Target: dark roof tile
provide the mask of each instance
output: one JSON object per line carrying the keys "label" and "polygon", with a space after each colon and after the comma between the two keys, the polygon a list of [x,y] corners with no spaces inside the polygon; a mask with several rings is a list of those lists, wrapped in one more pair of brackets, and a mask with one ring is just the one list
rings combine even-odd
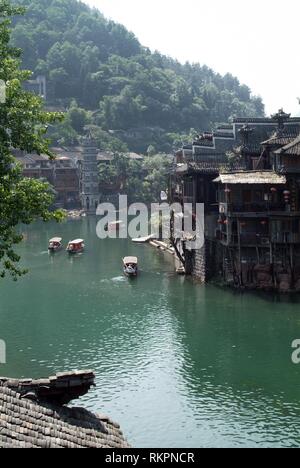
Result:
{"label": "dark roof tile", "polygon": [[176,173],[181,174],[193,173],[213,174],[217,174],[222,171],[232,170],[236,171],[240,171],[244,170],[246,166],[242,163],[238,163],[230,164],[225,161],[202,161],[198,162],[190,162],[186,164],[179,165],[176,169]]}
{"label": "dark roof tile", "polygon": [[[118,424],[114,423],[107,417],[93,414],[85,409],[81,408],[72,408],[47,402],[33,401],[21,397],[24,382],[13,379],[0,379],[0,448],[7,448],[13,447],[22,448],[128,448],[129,446],[122,433]],[[67,378],[66,374],[60,374],[56,379]],[[33,381],[36,385],[42,381]],[[79,377],[85,375],[80,372]]]}
{"label": "dark roof tile", "polygon": [[281,135],[277,134],[277,131],[276,133],[272,135],[269,139],[261,143],[261,144],[265,146],[269,145],[276,146],[284,146],[288,144],[292,141],[294,140],[297,135],[295,132],[293,133],[288,132]]}
{"label": "dark roof tile", "polygon": [[289,143],[274,153],[284,155],[291,156],[300,156],[300,136],[298,136],[298,137],[289,142]]}

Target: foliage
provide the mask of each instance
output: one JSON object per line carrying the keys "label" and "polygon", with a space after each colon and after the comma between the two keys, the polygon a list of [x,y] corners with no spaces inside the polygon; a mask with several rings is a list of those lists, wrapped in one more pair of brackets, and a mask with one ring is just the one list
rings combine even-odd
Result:
{"label": "foliage", "polygon": [[264,107],[260,98],[252,96],[249,88],[239,83],[238,79],[229,74],[222,76],[204,65],[187,63],[183,65],[156,52],[152,53],[147,49],[141,46],[135,36],[120,25],[105,19],[99,11],[92,9],[76,0],[17,0],[21,4],[29,9],[25,17],[16,19],[13,35],[13,44],[24,49],[23,66],[33,69],[35,74],[45,74],[48,81],[48,95],[53,104],[76,99],[79,109],[71,111],[72,128],[78,133],[82,132],[82,121],[85,117],[81,109],[88,109],[92,111],[90,123],[97,126],[106,132],[113,130],[117,133],[116,137],[121,140],[133,151],[146,153],[149,145],[153,145],[160,151],[170,152],[174,144],[195,127],[198,131],[210,129],[213,124],[226,122],[231,118],[238,116],[245,117],[264,116]]}
{"label": "foliage", "polygon": [[116,153],[125,153],[129,151],[127,144],[123,142],[118,138],[114,134],[114,132],[110,132],[103,130],[99,127],[95,125],[90,125],[85,128],[90,130],[98,148],[103,151],[110,151]]}
{"label": "foliage", "polygon": [[100,186],[104,192],[112,191],[127,194],[129,202],[142,202],[148,204],[160,201],[160,195],[161,191],[166,191],[168,186],[168,177],[170,166],[170,161],[166,154],[158,154],[154,156],[145,156],[143,160],[132,160],[125,154],[119,154],[115,154],[111,163],[101,165],[99,169],[99,176]]}
{"label": "foliage", "polygon": [[42,107],[42,102],[40,98],[23,90],[22,82],[30,77],[30,71],[20,71],[19,66],[20,51],[9,44],[10,38],[10,17],[23,13],[22,9],[11,5],[10,0],[2,0],[0,4],[0,78],[6,85],[6,102],[0,104],[0,238],[0,276],[4,277],[8,271],[14,279],[26,272],[18,267],[19,257],[14,250],[14,246],[22,241],[22,236],[18,234],[17,226],[21,223],[29,224],[37,219],[47,220],[52,219],[60,220],[62,216],[60,212],[50,213],[49,208],[54,198],[51,187],[47,184],[37,180],[23,178],[21,169],[12,155],[12,150],[24,150],[28,152],[34,152],[48,154],[50,158],[53,157],[48,147],[49,141],[44,137],[47,130],[47,125],[53,123],[62,117],[58,114],[45,112]]}

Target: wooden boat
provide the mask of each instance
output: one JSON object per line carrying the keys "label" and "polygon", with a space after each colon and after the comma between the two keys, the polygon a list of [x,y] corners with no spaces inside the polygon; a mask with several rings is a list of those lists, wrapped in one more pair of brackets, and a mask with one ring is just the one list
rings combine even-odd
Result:
{"label": "wooden boat", "polygon": [[132,242],[137,243],[146,243],[153,239],[156,236],[152,235],[148,235],[150,236],[142,237],[134,238],[133,237]]}
{"label": "wooden boat", "polygon": [[82,239],[77,239],[69,242],[66,251],[67,249],[68,253],[73,254],[81,253],[83,252],[85,247],[84,240]]}
{"label": "wooden boat", "polygon": [[138,261],[137,257],[126,257],[124,258],[123,259],[124,273],[126,276],[133,277],[137,276],[138,272]]}
{"label": "wooden boat", "polygon": [[49,240],[48,251],[52,253],[59,251],[62,247],[62,238],[59,237],[55,237]]}

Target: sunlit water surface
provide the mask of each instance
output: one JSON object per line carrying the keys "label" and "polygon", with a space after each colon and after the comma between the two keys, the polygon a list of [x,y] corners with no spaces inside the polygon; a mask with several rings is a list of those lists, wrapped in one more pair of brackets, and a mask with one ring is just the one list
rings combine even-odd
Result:
{"label": "sunlit water surface", "polygon": [[[300,310],[298,302],[236,293],[211,286],[195,285],[188,279],[174,275],[171,259],[147,245],[136,245],[126,240],[99,240],[95,233],[95,220],[91,218],[61,224],[40,224],[24,229],[25,241],[20,248],[22,263],[30,268],[30,273],[16,283],[6,280],[0,282],[0,337],[7,342],[7,364],[0,366],[0,374],[17,377],[45,377],[57,372],[79,368],[95,369],[97,387],[82,399],[80,404],[92,410],[108,414],[120,424],[131,445],[144,447],[279,446],[300,446],[300,367],[291,363],[291,342],[300,336]],[[47,241],[54,235],[62,235],[65,243],[73,238],[84,237],[87,246],[85,254],[70,258],[64,251],[52,256],[47,255]],[[120,259],[127,254],[139,256],[141,274],[135,281],[124,278]]]}

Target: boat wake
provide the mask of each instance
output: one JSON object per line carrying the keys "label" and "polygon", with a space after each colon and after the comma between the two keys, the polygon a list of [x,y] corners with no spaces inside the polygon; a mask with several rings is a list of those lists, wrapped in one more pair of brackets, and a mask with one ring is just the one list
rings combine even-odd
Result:
{"label": "boat wake", "polygon": [[123,276],[117,276],[119,277],[115,277],[111,279],[111,281],[116,282],[122,282],[126,281],[126,278]]}

